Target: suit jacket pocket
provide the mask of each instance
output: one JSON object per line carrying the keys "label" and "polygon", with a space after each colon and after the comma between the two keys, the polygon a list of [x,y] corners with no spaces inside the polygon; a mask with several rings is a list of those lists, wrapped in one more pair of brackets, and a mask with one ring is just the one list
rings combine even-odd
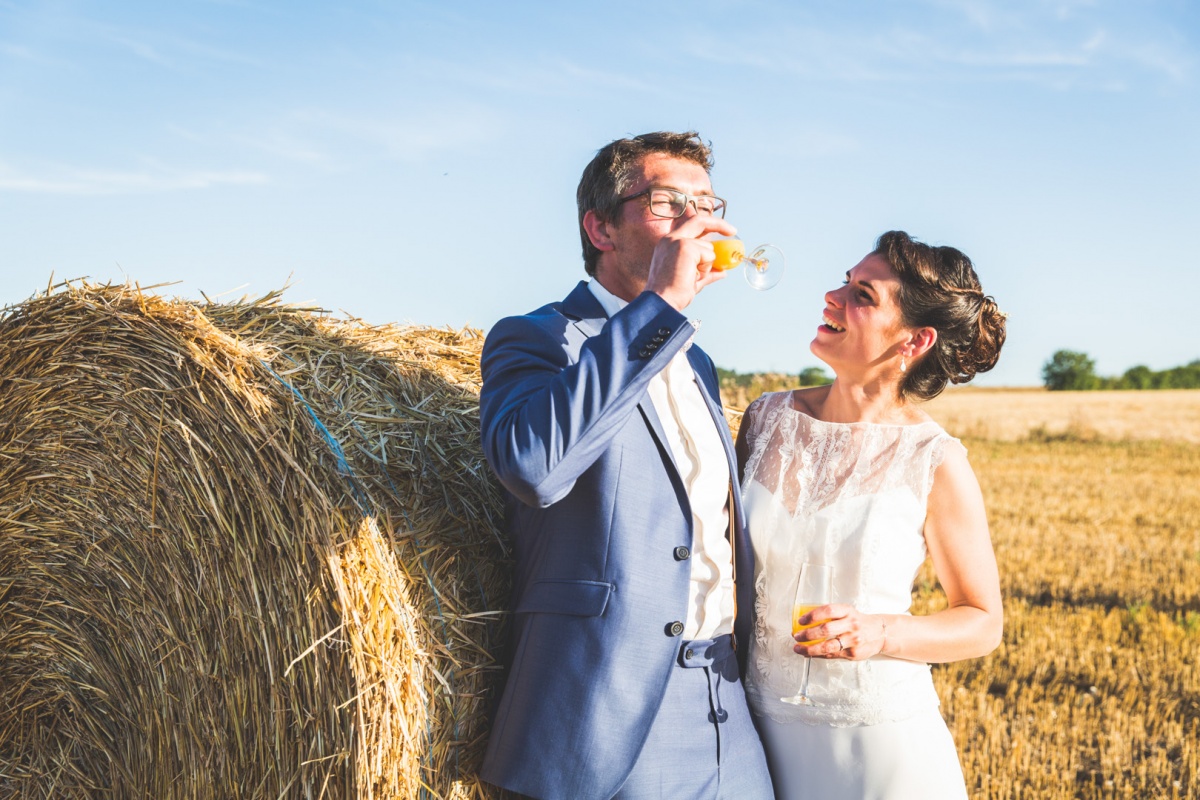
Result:
{"label": "suit jacket pocket", "polygon": [[537,580],[527,589],[516,608],[516,613],[553,613],[580,616],[598,616],[603,613],[614,587],[609,583],[593,581],[571,580]]}

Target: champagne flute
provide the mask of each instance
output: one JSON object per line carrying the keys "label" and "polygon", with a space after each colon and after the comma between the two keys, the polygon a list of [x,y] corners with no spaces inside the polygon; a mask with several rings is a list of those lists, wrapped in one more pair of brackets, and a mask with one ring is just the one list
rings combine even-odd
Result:
{"label": "champagne flute", "polygon": [[[831,598],[832,568],[827,565],[804,562],[801,567],[792,613],[792,637],[801,631],[822,624],[824,620],[813,621],[805,625],[799,623],[800,618],[812,610],[829,602]],[[780,698],[782,702],[798,705],[816,705],[808,695],[811,658],[805,655],[802,670],[802,682],[799,694],[793,696]],[[807,643],[814,644],[824,639],[814,639]]]}
{"label": "champagne flute", "polygon": [[743,265],[745,279],[754,289],[767,290],[779,283],[784,269],[784,257],[782,251],[776,246],[769,244],[757,245],[747,256],[745,243],[736,238],[726,238],[712,241],[715,254],[712,269],[723,272]]}

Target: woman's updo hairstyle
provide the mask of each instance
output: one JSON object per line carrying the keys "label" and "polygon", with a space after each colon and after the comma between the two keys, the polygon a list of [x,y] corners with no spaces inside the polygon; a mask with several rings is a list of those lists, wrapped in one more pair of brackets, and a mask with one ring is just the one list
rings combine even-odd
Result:
{"label": "woman's updo hairstyle", "polygon": [[904,324],[911,328],[930,327],[937,331],[937,340],[930,350],[909,367],[900,388],[902,395],[927,400],[939,395],[949,382],[956,384],[968,382],[978,373],[988,371],[995,366],[1006,337],[1006,314],[1000,311],[993,298],[984,294],[970,259],[960,251],[948,246],[934,247],[914,240],[904,231],[890,231],[879,237],[874,253],[890,264],[900,283],[897,299]]}

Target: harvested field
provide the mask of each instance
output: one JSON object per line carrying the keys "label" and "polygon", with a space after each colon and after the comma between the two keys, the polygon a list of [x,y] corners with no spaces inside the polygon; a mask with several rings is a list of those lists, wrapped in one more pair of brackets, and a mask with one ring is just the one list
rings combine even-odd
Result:
{"label": "harvested field", "polygon": [[1078,439],[1148,439],[1200,444],[1200,390],[1116,391],[1088,391],[1052,392],[1041,389],[984,389],[968,387],[952,387],[926,405],[926,410],[950,432],[961,437],[1011,441],[1034,437],[1052,437],[1066,435]]}
{"label": "harvested field", "polygon": [[[1099,798],[1192,798],[1200,796],[1200,445],[1183,443],[1090,441],[996,442],[966,439],[970,455],[984,490],[1005,598],[1005,635],[1001,647],[988,658],[934,667],[935,680],[975,800]],[[938,607],[945,602],[927,567],[916,596],[917,607]]]}

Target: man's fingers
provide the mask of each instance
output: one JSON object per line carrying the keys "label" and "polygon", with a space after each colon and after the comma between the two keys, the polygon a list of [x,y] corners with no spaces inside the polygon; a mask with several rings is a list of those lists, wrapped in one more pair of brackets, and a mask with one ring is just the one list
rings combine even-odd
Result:
{"label": "man's fingers", "polygon": [[683,237],[699,239],[708,234],[718,234],[722,236],[732,236],[736,235],[737,228],[722,218],[708,215],[695,214],[689,216],[681,217],[673,232]]}

